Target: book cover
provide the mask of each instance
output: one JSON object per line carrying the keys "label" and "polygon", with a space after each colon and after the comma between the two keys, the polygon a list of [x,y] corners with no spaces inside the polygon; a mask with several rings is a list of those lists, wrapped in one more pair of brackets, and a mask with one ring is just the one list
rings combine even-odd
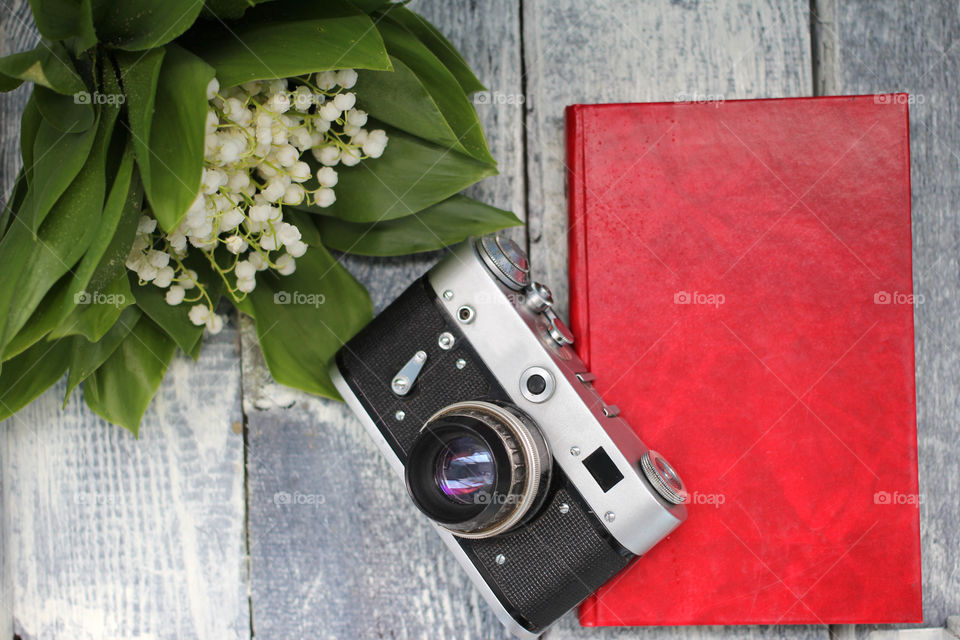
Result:
{"label": "book cover", "polygon": [[908,114],[905,94],[691,103],[577,105],[567,108],[570,226],[570,314],[578,348],[606,401],[615,404],[645,442],[675,465],[689,488],[689,521],[585,602],[580,612],[583,625],[813,624],[918,622],[922,620],[914,363],[913,306],[923,302],[912,288]]}

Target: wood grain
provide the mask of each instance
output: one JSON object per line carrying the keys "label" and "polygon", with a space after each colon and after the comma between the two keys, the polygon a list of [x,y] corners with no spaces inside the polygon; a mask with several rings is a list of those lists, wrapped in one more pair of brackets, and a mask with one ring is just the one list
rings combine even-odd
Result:
{"label": "wood grain", "polygon": [[[960,314],[960,268],[960,231],[957,214],[960,197],[960,45],[960,9],[955,1],[915,3],[822,0],[816,5],[818,39],[834,52],[833,64],[823,68],[824,87],[837,94],[909,91],[914,287],[924,302],[915,306],[917,408],[920,486],[923,502],[920,506],[924,616],[926,626],[941,626],[960,609],[960,475],[956,431],[960,418],[960,338],[956,320]],[[878,627],[858,626],[856,635],[863,636]]]}
{"label": "wood grain", "polygon": [[[206,346],[197,365],[178,357],[146,418],[139,441],[93,417],[76,395],[61,413],[62,384],[0,428],[0,638],[244,638],[344,638],[500,638],[504,632],[405,493],[346,407],[285,389],[270,380],[248,320],[238,333],[229,328]],[[475,102],[502,174],[468,190],[468,194],[529,219],[529,229],[512,232],[529,245],[536,277],[551,285],[564,314],[568,300],[563,108],[570,103],[754,97],[909,90],[925,100],[911,107],[912,128],[915,288],[926,300],[916,311],[925,621],[940,626],[960,601],[959,465],[953,429],[959,421],[960,370],[958,228],[960,141],[957,96],[960,21],[956,4],[815,0],[812,35],[807,0],[633,2],[602,0],[587,5],[569,0],[417,1],[412,4],[452,40],[490,91]],[[827,638],[825,627],[580,628],[572,613],[548,633],[548,639],[705,638]],[[431,255],[377,260],[344,257],[343,261],[370,289],[378,311],[438,258]],[[18,129],[27,89],[0,96],[0,187],[6,195],[19,165]],[[6,0],[0,4],[0,53],[27,49],[36,41],[27,0]],[[831,627],[833,638],[861,637],[875,627]],[[231,425],[247,420],[246,454]],[[249,532],[244,511],[244,461],[247,474]]]}
{"label": "wood grain", "polygon": [[[249,536],[252,567],[253,626],[255,635],[272,639],[317,638],[498,638],[507,636],[427,522],[414,508],[401,484],[347,407],[276,386],[267,373],[252,330],[243,333],[243,380],[248,429]],[[519,5],[511,1],[446,3],[433,0],[412,3],[411,8],[428,18],[452,41],[493,95],[520,95]],[[476,105],[494,157],[498,160],[500,175],[470,189],[467,194],[523,216],[522,107],[480,99]],[[370,290],[377,312],[436,261],[438,253],[412,257],[391,259],[343,258],[343,262]]]}
{"label": "wood grain", "polygon": [[733,0],[673,2],[606,0],[591,3],[589,8],[574,0],[529,0],[524,3],[524,34],[527,110],[526,132],[530,250],[535,277],[550,284],[562,314],[567,312],[567,216],[565,186],[564,109],[568,104],[587,103],[725,99],[810,95],[812,86],[807,0],[739,2]]}
{"label": "wood grain", "polygon": [[197,364],[180,354],[174,359],[158,394],[142,421],[140,438],[91,414],[76,393],[62,410],[64,380],[4,424],[0,443],[7,515],[6,548],[15,586],[13,609],[15,631],[22,638],[170,638],[249,638],[249,613],[244,545],[242,438],[232,427],[241,420],[236,332],[230,327],[205,345]]}

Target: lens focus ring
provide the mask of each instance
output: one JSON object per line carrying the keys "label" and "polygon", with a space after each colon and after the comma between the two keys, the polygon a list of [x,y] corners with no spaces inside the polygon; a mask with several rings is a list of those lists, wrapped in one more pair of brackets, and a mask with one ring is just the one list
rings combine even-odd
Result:
{"label": "lens focus ring", "polygon": [[463,402],[450,405],[433,415],[422,428],[420,437],[411,449],[406,468],[407,487],[415,503],[424,513],[456,535],[467,538],[486,538],[505,532],[519,524],[541,504],[549,483],[552,459],[545,441],[535,425],[519,411],[486,402]]}

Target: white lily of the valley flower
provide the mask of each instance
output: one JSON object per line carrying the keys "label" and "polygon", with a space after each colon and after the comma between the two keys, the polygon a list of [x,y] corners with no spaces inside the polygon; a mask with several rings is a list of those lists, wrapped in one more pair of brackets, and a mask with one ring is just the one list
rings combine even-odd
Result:
{"label": "white lily of the valley flower", "polygon": [[[223,90],[216,78],[208,84],[204,145],[204,167],[198,192],[177,227],[168,233],[158,227],[156,218],[146,209],[137,224],[137,231],[124,264],[143,282],[165,289],[165,299],[169,305],[183,304],[190,289],[200,290],[188,314],[191,323],[213,333],[221,331],[225,319],[215,313],[204,283],[183,263],[199,250],[208,254],[200,261],[213,260],[216,266],[220,246],[237,257],[231,273],[220,271],[235,296],[242,296],[256,289],[256,273],[270,269],[283,276],[295,272],[295,260],[310,250],[297,226],[284,219],[285,207],[308,203],[327,208],[336,201],[337,165],[353,166],[366,157],[379,157],[388,142],[384,131],[366,132],[367,112],[357,108],[357,96],[348,90],[358,82],[358,73],[351,69],[316,73],[309,81],[282,79],[250,82]],[[309,151],[322,166],[314,174],[302,155]],[[318,183],[315,190],[310,180],[315,177]]]}
{"label": "white lily of the valley flower", "polygon": [[331,205],[335,202],[336,198],[335,192],[329,188],[320,188],[314,195],[314,201],[317,206],[323,208],[329,207]]}
{"label": "white lily of the valley flower", "polygon": [[291,255],[285,253],[276,260],[277,271],[282,275],[289,275],[295,272],[296,266],[295,261]]}
{"label": "white lily of the valley flower", "polygon": [[338,182],[338,173],[331,167],[325,166],[318,169],[316,173],[316,178],[321,187],[326,187],[333,188]]}
{"label": "white lily of the valley flower", "polygon": [[183,300],[185,296],[185,289],[179,285],[171,285],[167,291],[165,298],[167,303],[173,306],[179,305]]}

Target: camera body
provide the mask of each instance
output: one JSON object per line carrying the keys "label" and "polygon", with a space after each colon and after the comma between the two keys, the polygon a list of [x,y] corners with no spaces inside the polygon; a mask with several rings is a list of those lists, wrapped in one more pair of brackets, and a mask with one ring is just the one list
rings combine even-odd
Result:
{"label": "camera body", "polygon": [[686,492],[678,475],[662,457],[646,447],[612,405],[607,405],[593,388],[591,374],[572,348],[573,336],[553,311],[549,289],[530,280],[526,254],[505,236],[492,235],[462,242],[339,350],[330,372],[338,389],[404,482],[416,506],[425,513],[503,624],[519,637],[534,637],[677,527],[686,518]]}

